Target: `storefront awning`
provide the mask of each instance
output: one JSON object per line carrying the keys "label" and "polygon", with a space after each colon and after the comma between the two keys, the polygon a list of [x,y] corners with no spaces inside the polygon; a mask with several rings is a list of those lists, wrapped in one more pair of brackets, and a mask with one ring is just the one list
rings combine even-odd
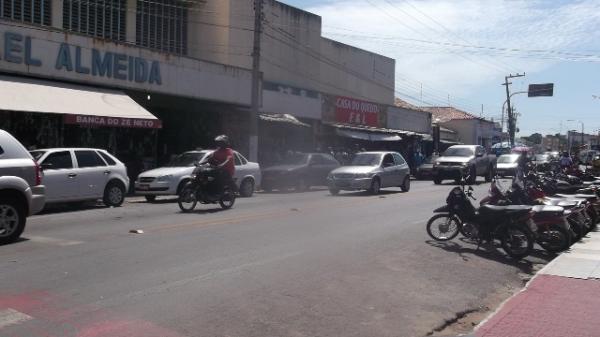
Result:
{"label": "storefront awning", "polygon": [[274,122],[285,123],[296,126],[305,127],[310,127],[310,125],[302,122],[292,115],[288,114],[269,114],[263,113],[259,115],[260,119],[265,121]]}
{"label": "storefront awning", "polygon": [[345,128],[341,127],[336,127],[336,134],[340,136],[356,139],[371,141],[399,141],[403,139],[400,136],[394,133],[371,131]]}
{"label": "storefront awning", "polygon": [[58,114],[65,114],[65,123],[92,126],[139,128],[162,128],[162,123],[157,118],[121,91],[93,88],[50,81],[0,75],[0,110]]}

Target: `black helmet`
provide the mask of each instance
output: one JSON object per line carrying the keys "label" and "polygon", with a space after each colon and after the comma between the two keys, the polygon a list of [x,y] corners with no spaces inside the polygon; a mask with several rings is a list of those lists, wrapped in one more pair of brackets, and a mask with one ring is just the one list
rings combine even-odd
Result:
{"label": "black helmet", "polygon": [[219,135],[214,139],[215,143],[216,146],[220,148],[227,147],[229,146],[229,139],[227,135]]}

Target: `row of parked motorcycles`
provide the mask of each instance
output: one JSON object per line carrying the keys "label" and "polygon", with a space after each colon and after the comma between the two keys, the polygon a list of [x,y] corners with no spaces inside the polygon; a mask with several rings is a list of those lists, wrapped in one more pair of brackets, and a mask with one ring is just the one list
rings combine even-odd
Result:
{"label": "row of parked motorcycles", "polygon": [[497,179],[493,179],[487,196],[481,200],[478,208],[470,202],[474,199],[472,186],[465,186],[464,179],[460,186],[453,188],[446,199],[446,205],[434,210],[435,215],[428,221],[426,229],[430,237],[438,241],[448,241],[456,237],[459,233],[466,238],[477,242],[478,248],[482,243],[499,241],[502,248],[511,258],[520,259],[529,255],[536,243],[549,252],[555,253],[568,249],[570,245],[579,240],[595,227],[600,219],[600,178],[570,169],[558,171],[531,171],[513,180],[511,187],[506,190],[502,189]]}

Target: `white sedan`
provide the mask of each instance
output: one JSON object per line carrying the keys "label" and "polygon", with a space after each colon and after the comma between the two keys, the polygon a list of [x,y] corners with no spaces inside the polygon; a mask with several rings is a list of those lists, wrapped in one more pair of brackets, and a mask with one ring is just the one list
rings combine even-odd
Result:
{"label": "white sedan", "polygon": [[[182,187],[188,182],[195,167],[195,163],[202,161],[215,150],[203,150],[201,151],[192,151],[186,152],[174,158],[168,166],[158,168],[141,173],[135,181],[135,190],[136,194],[145,196],[146,200],[150,201],[154,201],[157,196],[166,195],[177,195]],[[238,186],[241,196],[246,197],[252,196],[256,187],[260,186],[261,178],[261,173],[259,163],[250,162],[241,154],[234,151],[235,169],[234,179]]]}
{"label": "white sedan", "polygon": [[30,151],[31,155],[41,166],[44,173],[43,182],[46,187],[46,204],[68,202],[73,202],[102,199],[105,205],[119,207],[123,202],[130,183],[125,165],[117,159],[104,150],[84,148],[53,148]]}

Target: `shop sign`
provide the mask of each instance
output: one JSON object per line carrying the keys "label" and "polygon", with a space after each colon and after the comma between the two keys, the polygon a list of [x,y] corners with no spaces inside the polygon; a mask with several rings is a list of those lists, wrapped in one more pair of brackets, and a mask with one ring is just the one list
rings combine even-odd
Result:
{"label": "shop sign", "polygon": [[[121,53],[100,50],[95,48],[87,49],[64,42],[59,45],[55,54],[53,67],[58,71],[73,72],[84,75],[111,78],[124,81],[162,85],[160,62],[156,61],[150,61],[141,57],[131,56]],[[3,41],[0,45],[3,50],[0,54],[0,61],[19,64],[24,64],[31,67],[43,67],[43,60],[37,56],[39,51],[32,48],[32,37],[8,31],[3,34]],[[46,49],[43,53],[49,53]]]}
{"label": "shop sign", "polygon": [[349,124],[353,124],[376,127],[378,126],[378,117],[380,113],[380,106],[377,104],[346,97],[336,97],[335,104],[335,121],[340,123]]}
{"label": "shop sign", "polygon": [[161,120],[128,118],[82,115],[65,115],[64,119],[64,123],[67,124],[97,127],[107,127],[130,128],[157,129],[162,129],[162,124]]}

